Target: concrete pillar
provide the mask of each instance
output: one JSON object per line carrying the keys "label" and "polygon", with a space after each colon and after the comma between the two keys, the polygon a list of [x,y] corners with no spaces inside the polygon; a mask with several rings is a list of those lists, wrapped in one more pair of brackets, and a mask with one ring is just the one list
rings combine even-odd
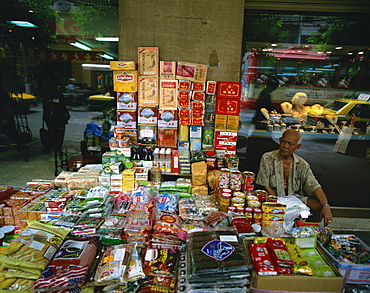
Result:
{"label": "concrete pillar", "polygon": [[243,29],[244,9],[244,0],[119,0],[119,59],[124,61],[137,60],[137,48],[141,46],[154,47],[159,47],[160,60],[173,61],[183,61],[210,65],[207,76],[207,80],[226,81],[236,82],[240,80],[240,71]]}

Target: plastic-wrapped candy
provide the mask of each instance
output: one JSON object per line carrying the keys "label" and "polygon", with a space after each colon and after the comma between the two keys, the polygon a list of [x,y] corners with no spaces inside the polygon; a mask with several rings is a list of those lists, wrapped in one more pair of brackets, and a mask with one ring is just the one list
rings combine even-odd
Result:
{"label": "plastic-wrapped candy", "polygon": [[177,270],[177,264],[179,260],[179,256],[180,254],[178,249],[158,248],[159,249],[153,248],[155,249],[146,247],[143,252],[144,254],[143,265],[145,274],[149,276],[164,277],[175,277]]}
{"label": "plastic-wrapped candy", "polygon": [[256,271],[258,275],[264,276],[273,275],[277,275],[277,273],[274,266],[271,258],[266,246],[264,243],[256,243],[254,244],[250,244],[249,247],[250,252],[254,265]]}
{"label": "plastic-wrapped candy", "polygon": [[172,193],[160,193],[159,196],[156,201],[156,206],[158,210],[170,213],[177,213],[178,209],[178,199],[176,194]]}

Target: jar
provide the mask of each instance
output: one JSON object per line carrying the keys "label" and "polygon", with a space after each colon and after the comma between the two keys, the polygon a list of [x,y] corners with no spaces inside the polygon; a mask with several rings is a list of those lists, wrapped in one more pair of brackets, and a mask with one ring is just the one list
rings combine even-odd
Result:
{"label": "jar", "polygon": [[251,222],[252,224],[253,218],[253,209],[248,207],[246,207],[245,210],[245,216],[250,224]]}
{"label": "jar", "polygon": [[253,223],[256,224],[260,224],[262,221],[262,210],[258,208],[254,208],[256,209],[253,209]]}
{"label": "jar", "polygon": [[226,167],[229,168],[235,169],[238,170],[239,166],[239,158],[236,156],[228,156],[226,160]]}
{"label": "jar", "polygon": [[259,201],[255,201],[256,200],[252,201],[247,201],[247,206],[254,209],[257,208],[258,208],[262,205],[261,204]]}
{"label": "jar", "polygon": [[222,193],[220,199],[220,205],[223,205],[230,206],[232,195],[228,193]]}
{"label": "jar", "polygon": [[220,170],[220,176],[219,187],[222,188],[229,188],[230,184],[230,170],[225,168],[224,168]]}
{"label": "jar", "polygon": [[246,198],[247,201],[259,201],[259,200],[258,196],[254,195],[247,195]]}
{"label": "jar", "polygon": [[239,197],[232,197],[231,200],[231,206],[238,207],[238,206],[240,207],[244,207],[244,203],[245,203],[244,199]]}
{"label": "jar", "polygon": [[237,209],[237,213],[243,215],[244,215],[244,207],[239,207],[238,205]]}
{"label": "jar", "polygon": [[237,191],[241,190],[242,184],[242,173],[239,171],[232,171],[230,175],[230,189]]}
{"label": "jar", "polygon": [[232,206],[229,206],[228,208],[228,212],[232,212],[232,213],[236,212],[236,207]]}

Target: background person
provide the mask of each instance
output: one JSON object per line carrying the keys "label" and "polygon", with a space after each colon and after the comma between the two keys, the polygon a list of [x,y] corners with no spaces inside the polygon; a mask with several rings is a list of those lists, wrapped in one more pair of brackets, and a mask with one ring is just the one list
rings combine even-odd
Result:
{"label": "background person", "polygon": [[319,222],[324,218],[324,226],[327,226],[332,220],[332,213],[326,196],[321,186],[316,179],[308,163],[304,159],[293,153],[301,147],[301,134],[294,130],[290,129],[285,131],[280,139],[280,144],[279,149],[266,153],[262,156],[260,165],[256,180],[256,184],[263,186],[269,195],[283,196],[286,195],[293,195],[297,197],[305,203],[309,207],[312,214],[307,220],[315,222]]}

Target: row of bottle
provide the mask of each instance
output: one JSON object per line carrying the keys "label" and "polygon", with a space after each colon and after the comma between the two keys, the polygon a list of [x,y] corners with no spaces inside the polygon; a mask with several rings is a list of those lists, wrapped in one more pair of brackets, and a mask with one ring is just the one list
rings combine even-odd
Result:
{"label": "row of bottle", "polygon": [[151,166],[155,169],[158,169],[162,171],[162,173],[171,173],[172,171],[172,150],[169,148],[156,148],[154,151],[154,157],[153,166]]}

